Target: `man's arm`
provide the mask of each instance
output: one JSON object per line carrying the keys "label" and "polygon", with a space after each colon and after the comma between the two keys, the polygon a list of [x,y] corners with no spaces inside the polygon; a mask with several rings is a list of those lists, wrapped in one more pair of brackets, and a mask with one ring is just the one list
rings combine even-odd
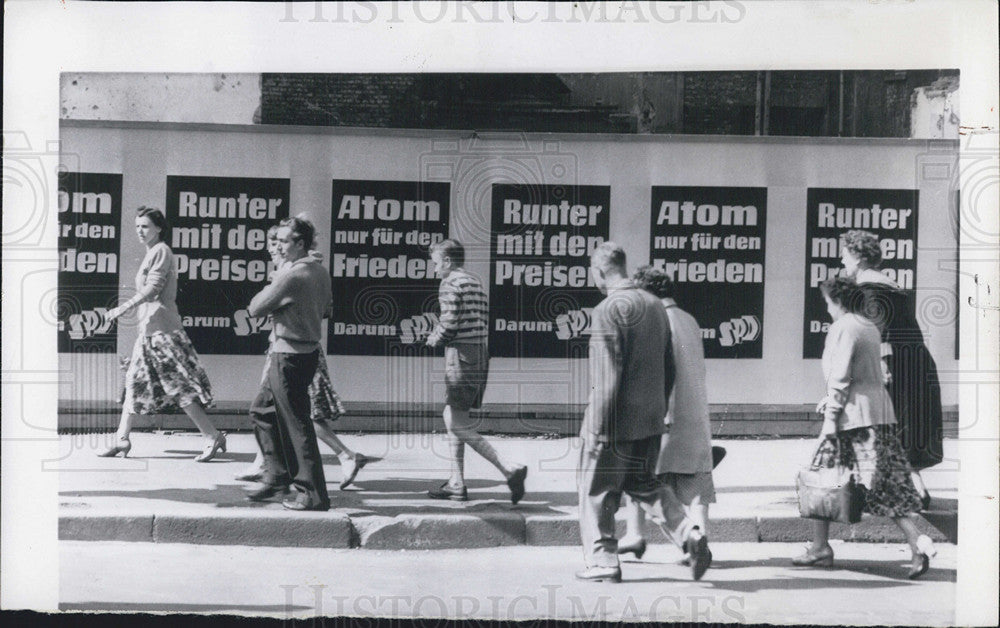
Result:
{"label": "man's arm", "polygon": [[666,336],[664,362],[665,398],[668,405],[667,409],[669,412],[669,406],[674,385],[676,378],[676,364],[672,334],[672,330],[669,317],[666,318]]}
{"label": "man's arm", "polygon": [[443,280],[439,292],[439,301],[441,313],[437,324],[425,342],[430,346],[437,346],[442,343],[446,343],[455,337],[458,331],[459,314],[461,306],[461,296],[456,286],[446,283],[447,280]]}
{"label": "man's arm", "polygon": [[289,272],[279,272],[274,275],[272,282],[253,297],[247,309],[250,316],[265,316],[292,302],[292,294],[296,279]]}
{"label": "man's arm", "polygon": [[621,379],[621,340],[618,328],[608,315],[608,309],[600,304],[593,310],[589,344],[590,390],[589,401],[582,424],[581,435],[584,439],[593,442],[599,437],[609,435],[609,424],[614,410]]}

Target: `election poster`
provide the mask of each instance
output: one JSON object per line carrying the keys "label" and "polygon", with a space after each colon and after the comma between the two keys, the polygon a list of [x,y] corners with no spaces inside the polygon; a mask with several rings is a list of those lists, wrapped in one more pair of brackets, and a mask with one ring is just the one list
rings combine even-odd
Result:
{"label": "election poster", "polygon": [[252,297],[267,285],[273,266],[267,250],[266,230],[290,215],[288,179],[189,176],[168,176],[165,209],[171,232],[166,240],[174,252],[178,278],[177,304],[187,333],[198,352],[206,354],[255,355],[266,351],[271,325],[268,317],[251,317],[246,309]]}
{"label": "election poster", "polygon": [[553,358],[586,357],[591,310],[603,299],[589,272],[591,252],[609,237],[610,187],[594,185],[541,185],[493,184],[491,208],[490,321],[490,354],[499,357],[534,357]]}
{"label": "election poster", "polygon": [[678,306],[692,315],[699,323],[706,358],[757,359],[762,358],[764,309],[764,275],[767,189],[762,187],[720,187],[652,186],[651,194],[650,264],[666,272],[672,278]]}
{"label": "election poster", "polygon": [[330,267],[333,296],[333,314],[328,324],[328,353],[334,355],[432,355],[434,350],[424,344],[437,322],[439,281],[429,254],[430,245],[448,238],[450,184],[445,182],[357,180],[332,180]]}
{"label": "election poster", "polygon": [[[918,191],[901,189],[849,189],[809,188],[807,194],[805,309],[803,333],[803,358],[818,358],[822,356],[826,332],[831,322],[819,285],[828,278],[839,275],[842,269],[840,235],[850,230],[859,229],[873,233],[879,237],[882,259],[879,270],[903,289],[913,291],[916,285]],[[908,307],[915,308],[914,299],[908,299]]]}
{"label": "election poster", "polygon": [[58,178],[58,240],[59,256],[57,314],[57,350],[62,353],[95,350],[111,353],[117,352],[117,324],[106,319],[106,312],[117,305],[118,297],[122,180],[122,174],[60,172]]}

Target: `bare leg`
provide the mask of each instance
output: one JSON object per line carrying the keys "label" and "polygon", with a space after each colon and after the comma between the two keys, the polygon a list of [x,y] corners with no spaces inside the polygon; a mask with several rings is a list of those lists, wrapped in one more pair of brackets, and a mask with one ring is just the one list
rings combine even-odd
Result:
{"label": "bare leg", "polygon": [[645,517],[641,508],[633,501],[631,497],[625,496],[626,532],[622,539],[619,542],[620,545],[631,545],[638,542],[644,538],[643,529],[645,521]]}
{"label": "bare leg", "polygon": [[911,549],[915,554],[920,552],[917,541],[921,534],[915,525],[916,515],[911,514],[904,517],[893,518],[894,523],[902,530]]}
{"label": "bare leg", "polygon": [[709,504],[705,503],[701,503],[697,497],[694,502],[686,508],[687,514],[689,518],[693,520],[703,533],[708,537],[708,526],[707,528]]}
{"label": "bare leg", "polygon": [[815,552],[829,547],[829,532],[830,522],[822,520],[813,520],[813,543],[810,549]]}
{"label": "bare leg", "polygon": [[914,471],[910,473],[910,477],[913,481],[913,487],[917,489],[917,493],[920,497],[921,502],[925,508],[930,507],[930,493],[927,492],[927,486],[924,482],[924,479],[920,475],[920,471]]}
{"label": "bare leg", "polygon": [[203,435],[210,439],[214,439],[219,435],[219,431],[214,425],[202,406],[199,402],[196,401],[182,407],[185,412]]}
{"label": "bare leg", "polygon": [[[468,445],[502,472],[505,478],[510,478],[516,468],[512,467],[503,460],[499,454],[469,423],[469,410],[455,410],[450,406],[446,406],[444,412],[444,420],[450,434],[461,443],[457,445],[452,443],[453,459],[457,460],[461,459],[461,454],[455,455],[462,442]],[[461,483],[454,486],[464,485],[464,477],[460,465],[458,471]],[[457,466],[453,465],[453,480]]]}
{"label": "bare leg", "polygon": [[345,459],[354,459],[357,454],[346,446],[335,433],[322,423],[318,422],[313,424],[318,439],[326,444],[341,460]]}
{"label": "bare leg", "polygon": [[128,440],[134,421],[138,415],[133,413],[129,413],[123,410],[121,417],[119,426],[116,435],[119,440]]}
{"label": "bare leg", "polygon": [[449,484],[456,488],[465,486],[464,475],[464,443],[460,436],[454,431],[453,416],[453,412],[451,406],[445,406],[443,413],[443,417],[448,433],[448,441],[450,453],[450,477]]}

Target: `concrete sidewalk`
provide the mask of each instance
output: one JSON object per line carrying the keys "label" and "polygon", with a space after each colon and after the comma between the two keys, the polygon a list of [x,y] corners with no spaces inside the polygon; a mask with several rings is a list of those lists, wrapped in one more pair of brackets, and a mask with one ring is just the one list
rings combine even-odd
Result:
{"label": "concrete sidewalk", "polygon": [[[430,500],[425,492],[443,482],[448,473],[447,444],[443,434],[412,433],[347,435],[342,438],[349,448],[382,459],[364,468],[348,490],[338,491],[341,474],[336,456],[323,455],[333,509],[324,513],[287,511],[278,503],[251,503],[243,495],[251,485],[232,479],[252,461],[256,445],[250,433],[229,433],[228,451],[206,465],[193,462],[203,443],[195,433],[136,433],[130,458],[100,459],[94,454],[112,444],[112,434],[73,434],[60,436],[60,459],[47,462],[44,469],[60,473],[59,537],[63,540],[101,540],[274,546],[391,549],[468,548],[510,545],[575,545],[579,543],[575,485],[576,439],[489,438],[503,456],[529,465],[526,496],[517,507],[510,504],[507,486],[499,473],[470,449],[466,454],[466,474],[470,500],[464,503]],[[714,474],[719,503],[711,506],[710,540],[721,542],[796,542],[810,539],[810,521],[799,519],[793,477],[812,452],[814,439],[718,441],[729,453]],[[958,468],[956,441],[945,440],[945,462],[923,474],[934,500],[920,527],[936,541],[956,541]],[[850,541],[899,542],[904,537],[888,519],[867,517],[856,526],[833,525],[831,537]],[[664,543],[662,532],[650,523],[649,540]]]}

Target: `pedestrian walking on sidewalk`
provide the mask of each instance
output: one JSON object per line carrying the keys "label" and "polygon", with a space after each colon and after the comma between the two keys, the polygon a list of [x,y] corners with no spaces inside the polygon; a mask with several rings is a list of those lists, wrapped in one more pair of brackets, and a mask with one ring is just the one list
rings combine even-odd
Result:
{"label": "pedestrian walking on sidewalk", "polygon": [[670,326],[664,306],[652,293],[639,289],[627,276],[625,251],[613,242],[604,242],[592,253],[590,270],[595,284],[607,296],[593,309],[589,346],[590,396],[581,427],[582,446],[578,474],[580,526],[586,569],[576,574],[578,579],[596,581],[621,581],[621,573],[615,535],[615,518],[623,493],[633,498],[662,529],[669,539],[691,555],[692,578],[699,580],[712,561],[706,536],[688,515],[673,489],[655,477],[669,399],[675,377]]}
{"label": "pedestrian walking on sidewalk", "polygon": [[[339,458],[343,478],[339,486],[342,490],[348,487],[354,480],[360,470],[374,459],[352,450],[343,443],[332,429],[332,423],[345,413],[341,399],[333,387],[327,366],[325,353],[321,345],[316,373],[308,388],[310,403],[310,417],[313,422],[318,440],[324,442]],[[256,457],[250,467],[236,476],[237,481],[260,481],[264,474],[264,455],[258,446]],[[276,270],[283,266],[283,261],[279,253],[277,237],[278,225],[273,225],[267,232],[268,250]],[[262,376],[262,385],[266,380],[270,364],[270,352],[274,342],[273,325]],[[322,255],[311,249],[307,259],[317,263],[322,263]]]}
{"label": "pedestrian walking on sidewalk", "polygon": [[184,329],[176,304],[177,274],[171,249],[163,240],[169,233],[169,227],[162,210],[144,206],[138,208],[135,223],[137,237],[147,248],[135,279],[136,294],[126,302],[110,310],[106,316],[111,322],[136,308],[139,331],[126,372],[123,404],[116,444],[98,455],[104,457],[127,456],[131,450],[130,433],[136,416],[172,412],[179,408],[186,413],[206,439],[204,450],[194,460],[208,463],[219,451],[226,452],[226,435],[214,426],[204,410],[213,404],[210,382]]}
{"label": "pedestrian walking on sidewalk", "polygon": [[510,490],[512,503],[516,505],[525,493],[525,480],[528,470],[525,465],[508,462],[476,431],[475,424],[470,418],[470,409],[481,407],[488,376],[489,357],[487,342],[488,335],[487,298],[479,279],[465,270],[465,248],[453,238],[431,245],[430,254],[436,273],[441,279],[439,290],[440,315],[438,323],[425,342],[429,347],[444,345],[446,397],[443,419],[448,432],[451,468],[450,478],[439,487],[428,492],[429,498],[467,501],[468,495],[464,475],[464,453],[466,444],[495,466],[505,477]]}
{"label": "pedestrian walking on sidewalk", "polygon": [[268,373],[250,410],[258,443],[265,457],[265,470],[261,486],[247,496],[253,502],[285,494],[290,486],[295,495],[283,501],[283,506],[292,510],[328,510],[330,505],[321,458],[312,421],[308,388],[315,375],[319,359],[322,320],[328,314],[331,303],[331,283],[329,275],[322,266],[307,259],[315,238],[315,226],[308,220],[301,216],[282,220],[277,233],[278,247],[283,263],[270,284],[253,297],[248,307],[250,316],[272,316],[274,340],[269,355]]}
{"label": "pedestrian walking on sidewalk", "polygon": [[[694,521],[705,536],[709,535],[708,522],[709,504],[716,501],[712,470],[725,454],[725,449],[711,446],[711,431],[706,386],[706,371],[701,329],[695,318],[681,309],[673,298],[675,284],[664,271],[647,265],[639,268],[632,276],[636,286],[660,298],[668,317],[675,374],[673,388],[668,400],[666,420],[668,432],[663,435],[656,470],[657,477],[669,485],[684,505],[688,517]],[[631,498],[627,498],[626,535],[618,543],[618,554],[632,553],[640,559],[648,546],[643,534],[644,515],[639,506]],[[685,557],[685,564],[690,563],[690,557]]]}
{"label": "pedestrian walking on sidewalk", "polygon": [[880,242],[875,234],[861,230],[851,230],[841,235],[843,274],[854,279],[860,290],[863,302],[857,310],[878,325],[882,337],[881,354],[887,377],[887,387],[895,412],[899,437],[913,471],[912,478],[921,497],[923,510],[929,508],[931,499],[919,471],[941,463],[943,456],[943,434],[941,393],[936,364],[924,342],[923,333],[915,317],[914,291],[902,288],[878,269],[882,260]]}
{"label": "pedestrian walking on sidewalk", "polygon": [[[838,465],[858,468],[861,484],[867,488],[863,510],[871,514],[890,517],[903,532],[912,550],[912,559],[908,574],[909,579],[918,578],[929,569],[929,557],[936,553],[930,538],[920,534],[916,526],[916,514],[920,509],[920,498],[911,479],[911,469],[897,435],[892,402],[885,388],[880,361],[880,332],[870,320],[849,309],[860,302],[857,285],[846,277],[836,277],[827,280],[820,286],[833,322],[827,332],[822,360],[823,371],[828,391],[816,408],[824,416],[816,464],[831,467]],[[793,564],[801,566],[832,566],[834,554],[829,544],[829,521],[813,520],[814,540],[805,553],[793,559]]]}

